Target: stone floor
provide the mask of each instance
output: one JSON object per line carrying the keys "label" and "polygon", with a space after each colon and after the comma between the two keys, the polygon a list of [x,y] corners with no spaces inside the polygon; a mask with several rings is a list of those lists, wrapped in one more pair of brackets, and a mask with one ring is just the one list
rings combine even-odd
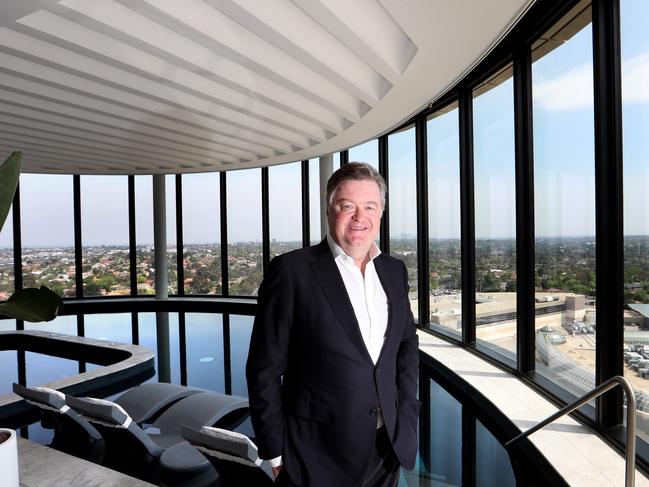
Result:
{"label": "stone floor", "polygon": [[152,484],[127,476],[123,474],[66,454],[19,437],[18,444],[20,483],[20,487],[152,487]]}
{"label": "stone floor", "polygon": [[[523,431],[526,430],[557,411],[555,406],[516,377],[494,366],[460,347],[424,332],[419,331],[420,349],[452,370],[476,389],[496,406]],[[530,436],[531,441],[571,486],[598,487],[598,486],[619,487],[624,486],[625,461],[623,457],[589,429],[570,417],[565,416]],[[636,486],[649,486],[649,479],[636,469]]]}

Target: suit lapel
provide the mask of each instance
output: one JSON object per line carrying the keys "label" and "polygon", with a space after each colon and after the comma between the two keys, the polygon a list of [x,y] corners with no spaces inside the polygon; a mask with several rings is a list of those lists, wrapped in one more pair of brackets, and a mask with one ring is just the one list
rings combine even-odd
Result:
{"label": "suit lapel", "polygon": [[388,320],[383,350],[390,337],[393,328],[394,314],[393,315],[394,305],[399,298],[403,296],[403,290],[397,286],[398,279],[393,274],[391,270],[388,266],[383,254],[374,259],[374,265],[378,276],[388,300]]}
{"label": "suit lapel", "polygon": [[371,358],[364,343],[354,311],[343,281],[328,244],[325,238],[319,245],[315,246],[312,254],[316,260],[310,264],[316,280],[319,284],[323,293],[341,325],[351,341],[359,350],[364,357],[372,364]]}

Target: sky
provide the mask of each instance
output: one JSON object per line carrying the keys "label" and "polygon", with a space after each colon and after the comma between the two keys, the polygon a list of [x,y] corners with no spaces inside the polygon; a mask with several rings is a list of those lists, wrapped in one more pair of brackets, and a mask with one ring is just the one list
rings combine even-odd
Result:
{"label": "sky", "polygon": [[[533,102],[535,201],[535,224],[537,236],[563,237],[593,235],[595,218],[592,49],[592,31],[589,25],[560,46],[532,64]],[[649,33],[645,24],[649,14],[649,1],[625,0],[621,4],[625,231],[627,235],[649,235],[649,89]],[[515,234],[514,149],[513,130],[513,87],[510,79],[474,99],[474,162],[476,238],[512,238]],[[458,123],[456,109],[428,121],[428,157],[429,225],[431,238],[460,238]],[[73,246],[72,178],[68,175],[21,175],[22,246]],[[82,176],[82,238],[85,246],[128,244],[127,178],[123,176]],[[391,236],[395,238],[416,236],[415,138],[413,128],[389,136],[390,214]],[[216,243],[220,241],[219,178],[217,174],[183,175],[183,219],[185,243]],[[228,237],[231,242],[261,241],[261,186],[259,169],[228,172]],[[271,240],[300,241],[301,233],[300,162],[269,168]],[[152,244],[152,177],[136,176],[136,230],[138,244]],[[311,239],[320,240],[318,212],[318,162],[310,161]],[[173,176],[167,176],[167,244],[175,245],[175,186]],[[350,149],[348,159],[378,164],[378,145],[376,139]],[[0,247],[12,247],[11,217],[0,234]]]}

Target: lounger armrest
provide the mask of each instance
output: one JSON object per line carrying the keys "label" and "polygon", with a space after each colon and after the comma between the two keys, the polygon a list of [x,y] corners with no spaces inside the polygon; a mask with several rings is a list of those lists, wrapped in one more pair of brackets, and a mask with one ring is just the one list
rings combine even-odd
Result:
{"label": "lounger armrest", "polygon": [[127,428],[132,421],[129,415],[124,411],[122,407],[110,401],[99,399],[85,397],[79,398],[70,395],[66,395],[66,404],[72,408],[78,413],[85,417],[89,420],[99,422],[108,426],[122,427]]}
{"label": "lounger armrest", "polygon": [[223,429],[204,426],[199,430],[190,427],[182,426],[182,436],[192,444],[206,447],[207,449],[222,453],[243,460],[252,464],[259,465],[260,461],[256,445],[246,436],[238,433]]}
{"label": "lounger armrest", "polygon": [[29,388],[13,382],[13,392],[22,397],[29,402],[44,406],[59,411],[66,405],[64,394],[56,390],[44,388]]}

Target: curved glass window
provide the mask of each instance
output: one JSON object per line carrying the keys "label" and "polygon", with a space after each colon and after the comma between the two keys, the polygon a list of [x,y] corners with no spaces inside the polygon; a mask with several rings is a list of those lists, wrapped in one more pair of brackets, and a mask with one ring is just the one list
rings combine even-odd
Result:
{"label": "curved glass window", "polygon": [[413,187],[416,181],[415,126],[410,126],[399,132],[388,136],[388,146],[389,202],[388,206],[390,227],[390,254],[402,260],[406,264],[410,289],[409,298],[414,318],[418,321],[417,239],[417,211],[416,192]]}
{"label": "curved glass window", "polygon": [[[594,387],[596,333],[595,310],[595,212],[593,74],[592,34],[589,9],[582,15],[572,18],[568,28],[555,29],[541,37],[546,41],[533,51],[533,101],[535,206],[536,315],[535,326],[537,371],[578,396]],[[554,48],[548,51],[547,44]],[[566,39],[566,32],[572,34]]]}
{"label": "curved glass window", "polygon": [[302,205],[301,162],[279,165],[269,167],[269,203],[270,225],[270,254],[271,258],[282,253],[302,247]]}
{"label": "curved glass window", "polygon": [[349,162],[364,162],[369,164],[378,170],[378,139],[373,139],[357,146],[353,147],[348,150],[348,154]]}
{"label": "curved glass window", "polygon": [[183,245],[184,289],[185,294],[221,294],[221,250],[220,211],[220,188],[219,173],[206,173],[204,174],[186,174],[182,176]]}
{"label": "curved glass window", "polygon": [[[180,383],[179,336],[179,328],[178,313],[168,313],[169,333],[169,340],[170,374],[171,383]],[[148,347],[157,354],[157,348],[156,313],[138,313],[139,344],[143,346]],[[159,375],[159,365],[156,361],[156,371],[154,376],[147,380],[147,382],[157,382]]]}
{"label": "curved glass window", "polygon": [[429,323],[432,328],[442,329],[459,337],[462,318],[461,295],[460,196],[458,112],[457,102],[427,117],[428,196],[429,258],[430,313]]}
{"label": "curved glass window", "polygon": [[[624,373],[636,391],[638,418],[638,435],[649,443],[649,375],[643,361],[649,353],[649,196],[646,190],[649,185],[649,95],[647,91],[649,84],[649,32],[645,21],[649,16],[649,4],[641,0],[621,0],[621,25],[623,142],[624,228],[624,294],[626,306],[624,313]],[[633,352],[642,354],[642,358],[631,356]],[[631,361],[634,357],[638,360],[637,364]]]}
{"label": "curved glass window", "polygon": [[229,280],[229,295],[256,295],[263,276],[262,261],[261,176],[260,169],[247,169],[249,170],[231,171],[227,173],[228,248]]}
{"label": "curved glass window", "polygon": [[12,207],[9,211],[3,227],[0,231],[0,301],[5,301],[15,291],[14,268],[13,231],[13,226]]}
{"label": "curved glass window", "polygon": [[515,359],[516,346],[516,220],[513,87],[511,64],[475,89],[473,95],[474,180],[475,220],[475,240],[476,338],[499,353]]}
{"label": "curved glass window", "polygon": [[154,263],[153,210],[153,193],[152,176],[135,176],[135,206],[136,247],[137,290],[137,294],[150,295],[155,294],[155,288],[154,275],[155,267]]}
{"label": "curved glass window", "polygon": [[84,318],[84,336],[87,337],[121,343],[132,343],[132,317],[130,313],[114,313],[110,314],[100,314],[86,315]]}
{"label": "curved glass window", "polygon": [[[74,241],[73,177],[64,175],[22,174],[20,178],[20,203],[22,242],[22,257],[23,287],[38,287],[44,284],[61,296],[72,297],[76,294],[75,276]],[[99,265],[104,253],[99,251],[96,245],[100,239],[96,239],[101,221],[88,224],[88,230],[93,237],[89,251],[92,257],[86,251],[84,257],[88,265],[88,272],[92,271],[92,264]],[[111,242],[117,267],[116,272],[123,272],[122,259],[124,251],[129,252],[123,247],[124,241],[128,246],[128,237],[124,240],[118,235],[115,240]],[[106,202],[112,202],[111,197],[120,197],[107,190],[98,193],[103,196],[101,202],[89,203],[88,208],[102,207],[102,211],[111,206]],[[116,277],[110,281],[118,287],[122,281]],[[115,203],[118,212],[121,201]]]}
{"label": "curved glass window", "polygon": [[246,363],[254,319],[252,316],[234,315],[230,315],[230,341],[231,359],[232,381],[232,394],[248,398],[247,385],[245,374]]}
{"label": "curved glass window", "polygon": [[130,295],[128,213],[128,197],[127,176],[81,176],[81,222],[83,253],[83,267],[84,296]]}
{"label": "curved glass window", "polygon": [[186,323],[187,379],[189,385],[217,391],[225,391],[225,380],[223,366],[223,352],[224,348],[223,341],[223,316],[219,314],[205,313],[186,313],[185,317]]}

